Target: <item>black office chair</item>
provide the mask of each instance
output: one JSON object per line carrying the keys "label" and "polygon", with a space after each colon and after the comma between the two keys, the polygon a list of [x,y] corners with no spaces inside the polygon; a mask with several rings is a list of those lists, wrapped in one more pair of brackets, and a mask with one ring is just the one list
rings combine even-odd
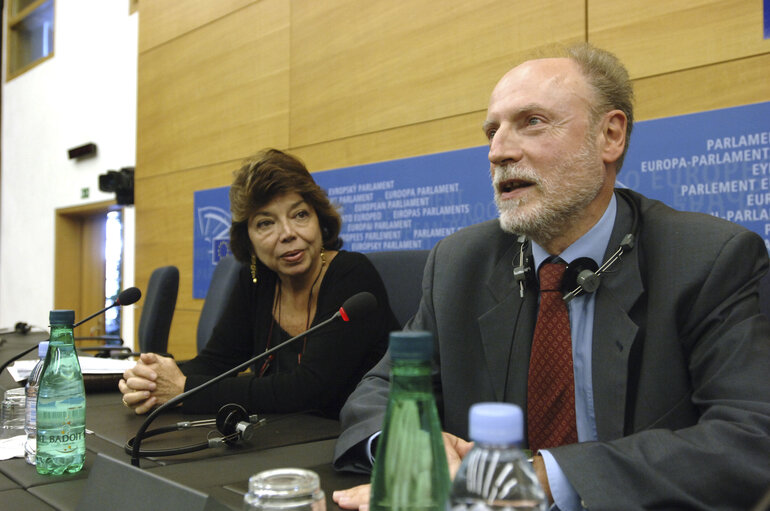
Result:
{"label": "black office chair", "polygon": [[228,255],[219,261],[215,268],[206,294],[198,323],[196,339],[198,353],[205,347],[229,300],[238,278],[242,265],[232,255]]}
{"label": "black office chair", "polygon": [[[142,352],[150,352],[167,355],[169,333],[177,299],[179,283],[179,272],[176,266],[163,266],[155,269],[152,273],[142,299],[142,309],[137,336],[139,347],[139,352],[134,352],[131,347],[123,345],[108,345],[89,347],[78,347],[79,352],[96,352],[98,356],[108,356],[114,358],[126,358],[130,356],[135,356]],[[97,339],[95,338],[77,338],[81,339]]]}
{"label": "black office chair", "polygon": [[418,308],[421,296],[421,288],[423,272],[430,250],[404,250],[402,251],[393,251],[375,252],[366,254],[379,273],[385,285],[391,307],[400,325],[404,326],[409,319],[415,314]]}
{"label": "black office chair", "polygon": [[168,351],[168,338],[177,299],[179,283],[179,272],[176,266],[164,266],[156,269],[152,272],[145,295],[138,330],[138,339],[140,352],[150,352],[164,354]]}

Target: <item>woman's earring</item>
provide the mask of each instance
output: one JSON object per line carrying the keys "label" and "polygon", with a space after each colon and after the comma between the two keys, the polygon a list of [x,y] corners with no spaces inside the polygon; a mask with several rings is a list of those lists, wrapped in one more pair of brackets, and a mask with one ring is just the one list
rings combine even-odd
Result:
{"label": "woman's earring", "polygon": [[256,258],[255,254],[251,254],[250,270],[251,272],[252,282],[256,285],[258,281],[257,270]]}
{"label": "woman's earring", "polygon": [[322,245],[320,252],[321,263],[323,267],[326,263],[324,248]]}

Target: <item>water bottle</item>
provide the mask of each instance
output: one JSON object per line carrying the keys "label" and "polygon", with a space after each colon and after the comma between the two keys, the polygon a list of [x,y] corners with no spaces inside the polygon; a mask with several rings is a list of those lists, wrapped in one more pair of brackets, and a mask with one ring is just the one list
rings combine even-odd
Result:
{"label": "water bottle", "polygon": [[519,510],[533,510],[544,511],[548,509],[546,496],[524,453],[518,446],[523,441],[523,413],[517,405],[503,403],[477,403],[471,407],[469,414],[469,435],[475,444],[463,460],[452,486],[449,506],[452,511]]}
{"label": "water bottle", "polygon": [[450,479],[439,419],[432,388],[431,363],[433,348],[432,334],[426,332],[391,332],[389,349],[393,364],[391,373],[389,397],[381,435],[378,439],[372,476],[370,507],[371,511],[390,510],[431,510],[444,511],[450,487]]}
{"label": "water bottle", "polygon": [[74,310],[55,310],[50,312],[51,335],[48,349],[39,382],[36,411],[37,437],[36,470],[40,474],[49,474],[58,475],[66,472],[73,473],[81,470],[85,459],[85,409],[86,405],[83,379],[73,339]]}
{"label": "water bottle", "polygon": [[36,439],[36,406],[39,382],[48,348],[48,341],[41,341],[38,347],[38,353],[39,359],[28,377],[25,389],[26,403],[25,428],[26,438],[24,446],[25,450],[25,459],[30,465],[35,465]]}
{"label": "water bottle", "polygon": [[0,403],[0,439],[12,438],[24,434],[25,410],[25,399],[24,388],[16,387],[5,391],[3,395],[2,403]]}

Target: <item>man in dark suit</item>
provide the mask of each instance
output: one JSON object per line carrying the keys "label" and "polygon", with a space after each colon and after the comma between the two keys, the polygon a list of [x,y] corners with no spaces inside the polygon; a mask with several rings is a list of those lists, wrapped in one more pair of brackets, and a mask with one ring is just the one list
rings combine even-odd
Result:
{"label": "man in dark suit", "polygon": [[[613,188],[633,127],[632,90],[626,70],[613,55],[585,44],[564,50],[560,57],[528,61],[506,73],[492,92],[484,129],[490,145],[489,157],[499,219],[466,228],[441,241],[432,251],[425,270],[421,305],[406,329],[431,331],[436,339],[436,379],[450,465],[456,465],[466,452],[468,406],[478,401],[509,401],[524,408],[539,397],[528,390],[528,375],[539,300],[538,267],[556,256],[568,264],[586,256],[600,264],[622,250],[594,293],[583,293],[569,303],[577,442],[543,446],[532,462],[542,484],[560,509],[746,509],[759,500],[770,483],[770,323],[758,309],[758,283],[768,268],[768,254],[760,237],[736,225],[706,215],[678,212],[638,194]],[[381,426],[387,398],[390,361],[387,354],[352,394],[341,413],[343,429],[335,454],[336,468],[368,471],[373,440]],[[333,498],[345,508],[367,503],[368,487],[336,492]]]}

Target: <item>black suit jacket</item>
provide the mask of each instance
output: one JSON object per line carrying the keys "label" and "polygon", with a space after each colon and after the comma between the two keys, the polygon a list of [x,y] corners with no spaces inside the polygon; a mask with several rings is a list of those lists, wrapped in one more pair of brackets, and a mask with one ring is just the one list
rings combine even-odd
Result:
{"label": "black suit jacket", "polygon": [[[605,276],[596,294],[592,364],[595,414],[599,440],[550,449],[562,469],[589,509],[724,509],[747,508],[757,501],[770,483],[770,322],[758,310],[757,285],[768,267],[768,253],[760,237],[734,224],[705,215],[675,211],[660,203],[632,193],[640,212],[636,246]],[[436,336],[436,380],[445,431],[466,438],[468,406],[478,401],[509,401],[526,408],[526,379],[537,304],[536,285],[529,285],[523,300],[511,275],[520,251],[516,236],[504,233],[496,220],[465,228],[436,245],[429,258],[423,281],[423,297],[418,312],[406,328],[428,330]],[[390,361],[387,354],[352,394],[341,413],[343,428],[335,455],[335,466],[343,469],[364,470],[367,464],[354,458],[361,441],[380,429],[387,396]],[[621,240],[632,228],[633,216],[628,202],[618,199],[618,213],[606,256],[616,250]]]}

